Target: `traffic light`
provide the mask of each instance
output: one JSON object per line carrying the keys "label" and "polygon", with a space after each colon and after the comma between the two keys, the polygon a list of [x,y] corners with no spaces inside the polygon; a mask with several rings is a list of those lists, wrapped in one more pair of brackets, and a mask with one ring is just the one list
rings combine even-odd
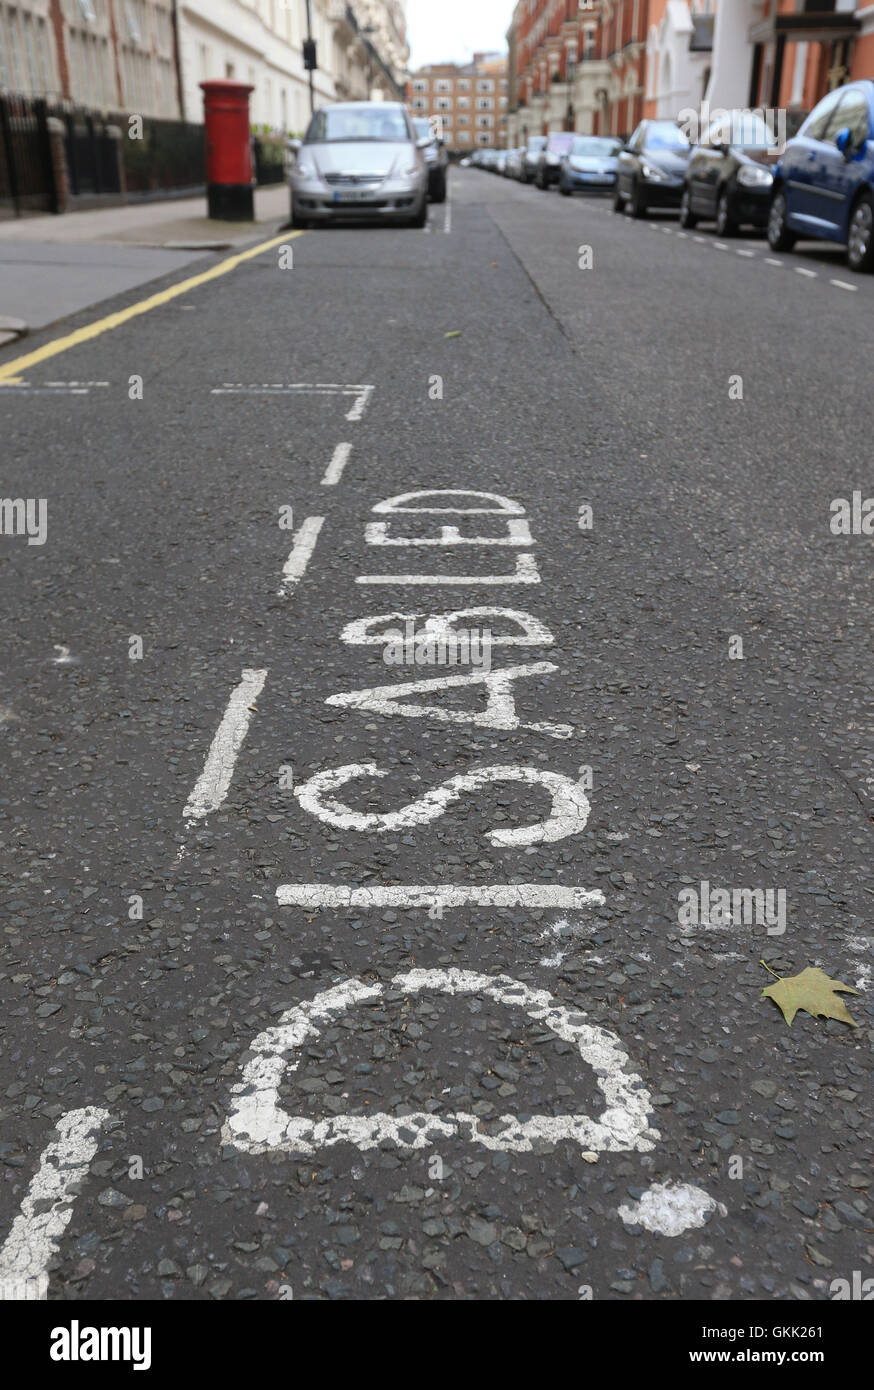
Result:
{"label": "traffic light", "polygon": [[317,70],[318,65],[317,62],[316,41],[312,39],[305,39],[303,45],[303,57],[305,70],[310,71]]}

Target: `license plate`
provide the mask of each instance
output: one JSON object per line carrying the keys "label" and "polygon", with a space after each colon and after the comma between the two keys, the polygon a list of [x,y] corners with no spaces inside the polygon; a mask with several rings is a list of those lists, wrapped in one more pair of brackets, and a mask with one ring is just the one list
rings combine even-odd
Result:
{"label": "license plate", "polygon": [[336,204],[349,203],[353,203],[365,200],[372,195],[369,190],[357,191],[342,191],[335,190],[333,194],[333,202]]}

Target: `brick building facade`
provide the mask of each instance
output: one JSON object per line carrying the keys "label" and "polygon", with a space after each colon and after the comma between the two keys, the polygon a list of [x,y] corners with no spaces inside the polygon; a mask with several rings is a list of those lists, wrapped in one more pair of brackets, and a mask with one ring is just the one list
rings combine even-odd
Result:
{"label": "brick building facade", "polygon": [[445,143],[451,152],[466,153],[478,147],[504,147],[506,140],[508,101],[508,75],[506,57],[496,54],[476,54],[472,63],[463,65],[449,63],[429,65],[411,74],[408,86],[408,103],[413,114],[438,119]]}

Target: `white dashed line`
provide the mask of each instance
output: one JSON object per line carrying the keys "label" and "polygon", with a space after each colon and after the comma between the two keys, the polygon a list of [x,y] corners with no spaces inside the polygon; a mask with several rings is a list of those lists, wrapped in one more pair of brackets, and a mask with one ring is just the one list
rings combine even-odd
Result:
{"label": "white dashed line", "polygon": [[784,263],[780,260],[768,257],[766,259],[766,264],[775,267],[782,267]]}
{"label": "white dashed line", "polygon": [[38,1168],[0,1252],[0,1300],[21,1300],[46,1297],[48,1281],[47,1266],[58,1247],[72,1214],[77,1185],[84,1179],[98,1146],[100,1133],[110,1114],[92,1106],[64,1113],[56,1124],[56,1136],[41,1154]]}
{"label": "white dashed line", "polygon": [[747,249],[737,249],[736,253],[739,257],[750,258],[755,258],[756,254],[754,251]]}
{"label": "white dashed line", "polygon": [[722,251],[726,251],[730,249],[728,245],[723,242],[717,241],[713,243],[714,248]]}
{"label": "white dashed line", "polygon": [[693,239],[696,243],[701,244],[707,244],[707,238],[700,235],[696,235]]}
{"label": "white dashed line", "polygon": [[324,521],[324,517],[307,517],[295,535],[293,546],[283,569],[282,585],[278,595],[283,596],[288,590],[294,588],[303,576],[313,552]]}
{"label": "white dashed line", "polygon": [[350,456],[352,447],[351,443],[339,443],[336,448],[321,483],[326,486],[334,486],[339,482]]}
{"label": "white dashed line", "polygon": [[226,710],[212,743],[202,772],[183,812],[186,822],[201,819],[220,807],[228,793],[237,757],[244,741],[251,721],[252,707],[262,690],[268,674],[267,670],[246,670],[241,671],[241,681],[231,694]]}
{"label": "white dashed line", "polygon": [[447,191],[445,212],[444,233],[447,234],[451,233],[452,227],[452,206],[450,197]]}
{"label": "white dashed line", "polygon": [[818,278],[818,273],[803,267],[793,267],[794,271],[798,274],[807,278]]}
{"label": "white dashed line", "polygon": [[829,284],[848,292],[858,292],[858,286],[838,279],[831,279]]}
{"label": "white dashed line", "polygon": [[430,907],[455,908],[469,905],[487,907],[556,908],[579,911],[591,905],[603,905],[606,899],[600,891],[540,884],[503,884],[476,886],[425,885],[358,888],[320,884],[287,884],[278,887],[276,893],[278,903],[283,906],[371,909],[398,907]]}

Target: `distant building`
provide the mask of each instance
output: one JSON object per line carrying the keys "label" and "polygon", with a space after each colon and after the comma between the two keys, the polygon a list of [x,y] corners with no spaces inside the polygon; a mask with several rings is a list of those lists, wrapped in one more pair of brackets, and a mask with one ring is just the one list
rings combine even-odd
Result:
{"label": "distant building", "polygon": [[438,119],[448,151],[465,154],[477,147],[504,147],[506,143],[508,101],[507,55],[496,53],[475,54],[472,62],[467,64],[446,63],[429,65],[411,74],[407,90],[408,103],[413,114]]}

